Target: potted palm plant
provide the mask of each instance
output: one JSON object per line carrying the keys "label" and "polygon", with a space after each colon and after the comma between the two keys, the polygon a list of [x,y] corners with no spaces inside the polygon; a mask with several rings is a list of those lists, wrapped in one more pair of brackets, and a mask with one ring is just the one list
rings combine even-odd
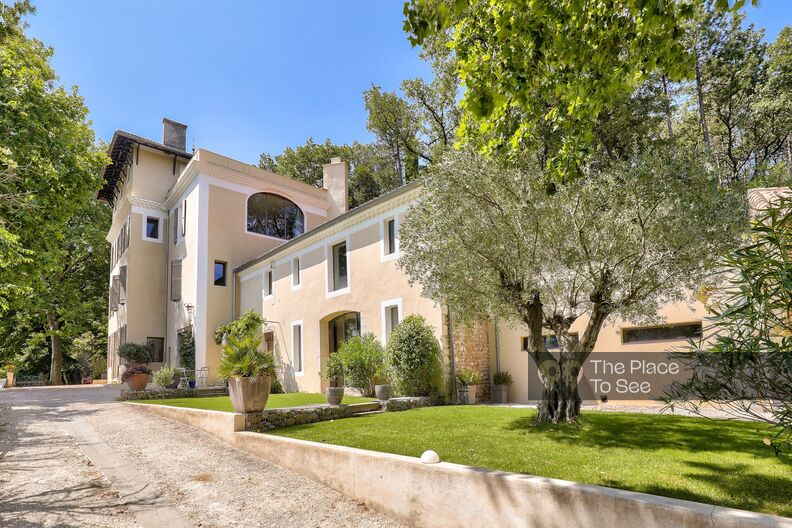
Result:
{"label": "potted palm plant", "polygon": [[218,368],[218,373],[221,379],[227,380],[231,401],[235,411],[239,413],[247,413],[260,411],[265,408],[270,392],[271,381],[275,373],[275,362],[272,354],[258,350],[261,343],[261,337],[258,332],[250,332],[240,336],[227,335],[223,347],[223,355]]}
{"label": "potted palm plant", "polygon": [[330,383],[326,390],[326,397],[329,404],[334,405],[340,405],[344,395],[344,366],[342,357],[338,353],[331,354],[323,370],[323,377]]}
{"label": "potted palm plant", "polygon": [[459,394],[460,403],[467,404],[475,404],[478,390],[478,385],[480,385],[482,380],[480,374],[475,370],[467,368],[462,368],[457,371],[457,381],[460,387]]}
{"label": "potted palm plant", "polygon": [[506,371],[495,372],[493,377],[492,394],[492,399],[493,403],[507,403],[508,399],[508,386],[512,384],[512,376]]}
{"label": "potted palm plant", "polygon": [[122,382],[126,382],[130,389],[136,391],[145,389],[152,371],[147,366],[151,359],[151,348],[145,345],[134,343],[126,343],[119,348],[118,354],[125,362],[127,367],[124,372],[121,378]]}

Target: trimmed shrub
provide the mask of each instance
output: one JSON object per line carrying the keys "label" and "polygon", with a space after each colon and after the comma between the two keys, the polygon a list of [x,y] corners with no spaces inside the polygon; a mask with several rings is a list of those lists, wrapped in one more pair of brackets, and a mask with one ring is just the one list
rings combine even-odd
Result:
{"label": "trimmed shrub", "polygon": [[264,323],[263,317],[252,309],[243,313],[240,317],[233,321],[224,325],[219,326],[214,333],[214,339],[216,344],[221,345],[224,337],[231,335],[238,337],[242,337],[256,331],[260,331]]}
{"label": "trimmed shrub", "polygon": [[376,336],[372,333],[367,333],[362,336],[355,336],[343,343],[337,353],[343,366],[347,386],[357,389],[363,396],[374,397],[377,381],[383,378],[384,358],[384,351]]}
{"label": "trimmed shrub", "polygon": [[386,371],[393,383],[397,393],[404,396],[429,396],[439,388],[442,374],[441,355],[441,347],[434,334],[432,327],[428,325],[423,317],[416,315],[409,315],[393,331],[388,340],[386,351]]}
{"label": "trimmed shrub", "polygon": [[141,364],[146,364],[150,362],[152,358],[152,350],[146,345],[134,343],[124,343],[119,349],[118,354],[128,365]]}
{"label": "trimmed shrub", "polygon": [[338,353],[331,354],[322,370],[322,377],[330,382],[331,386],[336,387],[343,387],[344,371],[344,365]]}
{"label": "trimmed shrub", "polygon": [[270,393],[273,394],[282,394],[285,392],[280,381],[277,377],[273,377],[271,384]]}
{"label": "trimmed shrub", "polygon": [[154,384],[164,388],[173,383],[174,379],[176,375],[176,369],[172,367],[166,366],[162,366],[158,371],[153,374],[153,378],[152,380]]}
{"label": "trimmed shrub", "polygon": [[477,385],[482,382],[482,378],[479,372],[472,369],[466,368],[462,368],[457,371],[456,376],[458,383],[464,386]]}
{"label": "trimmed shrub", "polygon": [[191,370],[195,370],[195,341],[193,331],[191,325],[178,331],[177,337],[178,343],[177,342],[179,361],[179,365],[184,368]]}

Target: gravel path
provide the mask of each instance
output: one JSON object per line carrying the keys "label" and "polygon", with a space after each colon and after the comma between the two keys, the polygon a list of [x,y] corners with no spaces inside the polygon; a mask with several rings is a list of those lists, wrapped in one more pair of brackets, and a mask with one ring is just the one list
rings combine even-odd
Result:
{"label": "gravel path", "polygon": [[118,496],[101,473],[96,470],[71,437],[61,432],[58,426],[58,416],[35,407],[18,407],[12,411],[8,405],[1,405],[0,410],[0,526],[17,528],[40,527],[78,527],[91,526],[114,527],[129,527],[137,526],[124,505],[119,504]]}
{"label": "gravel path", "polygon": [[62,431],[64,421],[87,425],[118,452],[119,461],[133,462],[140,473],[158,488],[161,494],[197,527],[263,526],[272,527],[394,527],[402,525],[324,486],[232,447],[203,432],[113,401],[115,393],[104,389],[41,390],[33,392],[0,391],[0,526],[17,528],[76,526],[118,527],[137,526],[127,507],[119,504],[118,496],[109,483],[92,465],[70,436]]}

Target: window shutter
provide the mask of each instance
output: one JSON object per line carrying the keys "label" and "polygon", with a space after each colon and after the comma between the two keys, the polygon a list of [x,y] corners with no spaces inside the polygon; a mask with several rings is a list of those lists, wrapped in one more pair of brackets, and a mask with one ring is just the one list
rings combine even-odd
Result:
{"label": "window shutter", "polygon": [[111,311],[117,311],[119,303],[120,283],[120,278],[117,274],[112,277],[111,293],[110,302],[110,307]]}
{"label": "window shutter", "polygon": [[181,300],[182,294],[182,260],[175,260],[171,262],[171,301],[177,301]]}
{"label": "window shutter", "polygon": [[120,284],[119,295],[119,304],[126,305],[127,289],[127,266],[120,266],[119,271]]}

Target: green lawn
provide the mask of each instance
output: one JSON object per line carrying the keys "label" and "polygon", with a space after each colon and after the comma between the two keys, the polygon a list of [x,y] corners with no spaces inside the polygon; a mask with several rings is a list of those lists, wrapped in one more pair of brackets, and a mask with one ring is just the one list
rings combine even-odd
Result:
{"label": "green lawn", "polygon": [[[134,403],[167,405],[229,412],[234,412],[229,396],[219,396],[217,397],[206,397],[184,398],[145,400],[135,401]],[[290,393],[288,394],[271,394],[267,402],[266,408],[284,408],[327,403],[325,396],[321,394],[307,393]],[[369,398],[349,396],[345,396],[342,403],[347,404],[373,401],[375,398]]]}
{"label": "green lawn", "polygon": [[758,424],[642,414],[585,412],[580,426],[532,426],[534,410],[477,406],[451,406],[420,409],[291,427],[272,432],[277,435],[418,457],[426,449],[436,450],[444,461],[594,484],[792,517],[792,455],[777,457],[763,443]]}

